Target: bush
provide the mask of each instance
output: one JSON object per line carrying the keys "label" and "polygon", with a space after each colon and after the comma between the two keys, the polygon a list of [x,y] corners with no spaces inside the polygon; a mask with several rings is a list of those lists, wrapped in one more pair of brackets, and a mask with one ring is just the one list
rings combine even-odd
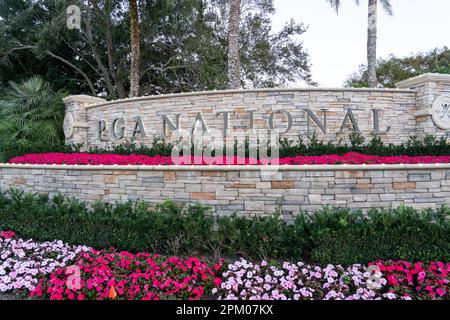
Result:
{"label": "bush", "polygon": [[317,156],[329,154],[335,154],[342,155],[349,152],[356,152],[364,154],[382,156],[398,156],[402,155],[415,156],[433,156],[450,155],[450,144],[445,137],[438,138],[431,135],[427,135],[422,139],[415,137],[410,137],[408,141],[402,144],[397,145],[391,144],[386,145],[379,136],[373,136],[369,143],[364,144],[365,139],[359,133],[352,133],[349,138],[352,145],[338,143],[338,144],[325,143],[319,140],[316,135],[308,136],[309,143],[305,144],[301,136],[296,144],[286,139],[281,140],[280,157],[288,157],[300,155],[306,155]]}
{"label": "bush", "polygon": [[339,264],[364,263],[380,259],[397,259],[411,261],[450,261],[450,224],[447,218],[450,212],[448,208],[442,208],[438,210],[425,210],[419,211],[412,208],[401,206],[396,209],[372,209],[366,216],[360,212],[350,212],[345,209],[333,209],[327,208],[309,217],[305,224],[310,241],[311,253],[311,258],[315,261],[322,263],[335,263]]}
{"label": "bush", "polygon": [[158,156],[171,156],[171,154],[173,147],[172,143],[167,143],[160,137],[154,135],[152,143],[150,146],[141,143],[139,145],[132,141],[126,141],[123,143],[114,145],[107,148],[101,148],[97,147],[89,149],[88,153],[99,154],[111,153],[116,154],[125,155],[129,155],[133,154],[137,155]]}
{"label": "bush", "polygon": [[0,163],[4,162],[3,163],[16,156],[22,156],[27,154],[36,153],[42,153],[55,152],[68,153],[79,152],[80,146],[76,145],[72,146],[71,145],[57,144],[50,144],[32,143],[24,141],[0,141]]}
{"label": "bush", "polygon": [[[406,143],[399,145],[385,145],[379,136],[374,136],[368,143],[364,144],[365,139],[359,133],[354,133],[350,135],[350,145],[338,143],[338,144],[325,143],[317,138],[319,137],[314,134],[307,137],[309,141],[306,144],[300,136],[296,144],[291,140],[284,138],[280,140],[279,158],[302,156],[317,156],[334,154],[339,155],[343,155],[349,152],[355,152],[368,155],[381,156],[398,156],[402,155],[413,156],[435,156],[450,155],[450,144],[445,137],[437,138],[431,135],[428,135],[422,139],[415,137],[411,137]],[[170,156],[174,145],[166,142],[160,137],[155,136],[152,141],[151,145],[139,144],[133,141],[126,141],[121,144],[112,145],[105,148],[90,148],[87,152],[93,154],[103,154],[108,153],[125,155]],[[79,152],[81,145],[44,144],[36,143],[2,143],[0,140],[0,162],[6,162],[10,159],[16,156],[21,156],[26,154],[55,152],[68,153]],[[245,143],[246,157],[249,155],[248,139]],[[237,143],[234,144],[235,154],[237,156]],[[227,150],[224,150],[224,156]],[[194,148],[192,147],[192,155]]]}
{"label": "bush", "polygon": [[183,206],[166,201],[154,207],[139,201],[120,203],[113,205],[98,201],[90,207],[85,203],[59,195],[51,199],[45,195],[38,195],[11,190],[0,194],[0,229],[16,231],[20,236],[40,241],[59,239],[70,244],[82,244],[101,249],[113,246],[120,250],[137,251],[149,251],[166,255],[226,256],[231,257],[241,256],[251,259],[268,259],[311,260],[322,264],[335,263],[347,264],[368,262],[380,259],[400,259],[412,261],[450,261],[450,223],[447,218],[450,213],[448,208],[421,211],[404,207],[393,209],[372,210],[366,215],[360,212],[351,212],[347,209],[325,208],[311,215],[300,214],[293,224],[285,222],[277,212],[270,216],[250,218],[238,217],[214,217],[207,208],[198,204]]}

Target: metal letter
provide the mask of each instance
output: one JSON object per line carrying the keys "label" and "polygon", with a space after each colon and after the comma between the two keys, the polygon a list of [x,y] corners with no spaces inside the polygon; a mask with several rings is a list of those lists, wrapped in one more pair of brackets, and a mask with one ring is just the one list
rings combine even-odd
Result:
{"label": "metal letter", "polygon": [[284,134],[290,131],[292,127],[293,122],[291,113],[287,111],[283,110],[278,110],[280,111],[276,111],[272,112],[269,118],[269,128],[271,129],[275,129],[273,121],[274,121],[274,117],[275,113],[285,113],[288,119],[288,126],[286,130],[279,134]]}
{"label": "metal letter", "polygon": [[223,114],[224,123],[223,132],[223,136],[226,137],[227,135],[227,131],[229,127],[229,114],[231,113],[235,116],[236,116],[236,112],[226,111],[222,111],[224,112],[219,112],[215,115],[218,116],[219,116]]}
{"label": "metal letter", "polygon": [[176,114],[176,125],[174,125],[172,121],[165,115],[162,116],[163,124],[163,134],[166,138],[167,136],[167,127],[168,125],[171,131],[175,131],[179,129],[180,127],[180,115],[182,114]]}
{"label": "metal letter", "polygon": [[323,133],[326,133],[327,119],[327,113],[326,115],[327,109],[321,109],[321,110],[323,113],[323,124],[309,108],[304,108],[306,109],[302,109],[307,113],[307,132],[310,133],[310,124],[309,120],[310,118],[313,120]]}
{"label": "metal letter", "polygon": [[145,131],[142,121],[140,116],[136,117],[134,119],[135,123],[136,121],[132,134],[132,138],[135,139],[137,134],[140,134],[142,139],[146,138],[147,137]]}
{"label": "metal letter", "polygon": [[339,133],[342,133],[345,125],[349,119],[353,127],[353,131],[359,133],[360,131],[355,117],[351,109],[348,109],[348,110],[342,123]]}
{"label": "metal letter", "polygon": [[[111,130],[110,135],[112,140],[121,139],[123,139],[125,134],[124,119],[122,118],[117,118],[115,119],[114,119],[111,125]],[[122,124],[119,129],[121,130],[117,133],[116,128],[117,130],[117,125],[119,122],[120,120],[122,123]]]}
{"label": "metal letter", "polygon": [[373,115],[373,129],[374,129],[372,133],[374,134],[387,133],[390,131],[391,127],[389,126],[385,131],[381,132],[379,129],[379,110],[377,109],[372,109]]}
{"label": "metal letter", "polygon": [[207,126],[206,128],[205,122],[201,113],[202,112],[197,112],[195,120],[193,124],[192,131],[190,132],[194,133],[195,127],[197,123],[197,121],[201,121],[202,129],[203,132],[206,132],[207,130]]}
{"label": "metal letter", "polygon": [[106,128],[106,124],[105,120],[101,120],[99,121],[98,122],[98,130],[99,140],[102,141],[106,141],[104,140],[103,139],[103,132],[104,132]]}

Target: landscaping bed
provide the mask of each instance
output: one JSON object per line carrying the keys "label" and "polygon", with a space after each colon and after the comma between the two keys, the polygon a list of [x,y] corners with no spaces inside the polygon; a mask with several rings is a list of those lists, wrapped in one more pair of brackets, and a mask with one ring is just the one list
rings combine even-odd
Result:
{"label": "landscaping bed", "polygon": [[[302,136],[295,142],[291,140],[281,139],[278,144],[279,150],[278,158],[284,159],[282,164],[369,163],[433,163],[440,162],[447,163],[450,155],[450,142],[444,137],[438,138],[432,135],[428,135],[423,138],[411,137],[407,142],[397,145],[384,143],[380,137],[375,135],[367,144],[363,136],[357,133],[353,133],[349,137],[350,144],[342,144],[339,140],[337,144],[325,143],[314,134],[305,137],[306,143]],[[149,165],[172,164],[171,158],[174,146],[160,137],[154,137],[152,144],[137,144],[133,141],[121,141],[121,143],[102,148],[97,147],[91,148],[86,152],[80,153],[81,145],[47,144],[19,142],[15,141],[10,143],[0,142],[0,162],[54,164],[145,164]],[[249,141],[242,144],[235,144],[232,150],[223,149],[222,155],[229,155],[230,151],[235,152],[231,155],[240,157],[230,157],[228,163],[258,163],[258,160],[251,159]],[[209,164],[209,159],[193,159],[189,156],[194,154],[195,146],[192,144],[191,153],[183,155],[188,158],[175,158],[177,163],[188,160],[196,160],[200,164]],[[245,157],[240,153],[245,150]],[[269,156],[271,149],[268,145]]]}
{"label": "landscaping bed", "polygon": [[104,154],[78,153],[52,153],[30,154],[11,158],[8,162],[12,164],[33,164],[56,165],[213,165],[263,165],[267,164],[278,165],[305,165],[366,164],[370,165],[377,164],[420,164],[443,163],[450,163],[450,156],[379,156],[367,155],[353,152],[342,155],[302,156],[289,157],[277,159],[264,159],[229,157],[180,157],[158,156],[134,155]]}
{"label": "landscaping bed", "polygon": [[388,209],[373,209],[367,213],[347,209],[326,207],[311,214],[300,213],[294,221],[285,221],[279,212],[251,218],[233,215],[229,217],[214,216],[207,206],[198,205],[181,205],[168,200],[154,206],[139,200],[115,203],[97,202],[91,205],[78,200],[59,195],[50,198],[46,195],[26,193],[12,189],[5,193],[0,193],[0,229],[13,230],[24,237],[42,241],[61,240],[71,245],[83,244],[98,249],[111,247],[132,252],[149,251],[164,255],[242,257],[252,260],[272,259],[298,261],[311,261],[322,264],[343,264],[366,263],[380,259],[419,261],[450,261],[450,208],[418,210],[404,206]]}
{"label": "landscaping bed", "polygon": [[51,243],[42,243],[19,239],[13,231],[0,232],[0,294],[7,294],[24,299],[78,300],[153,300],[168,299],[279,300],[409,300],[416,299],[425,300],[448,299],[450,290],[449,280],[450,263],[436,262],[377,261],[366,264],[354,264],[347,267],[329,264],[323,267],[313,264],[263,261],[255,263],[242,259],[231,261],[217,261],[213,263],[197,258],[163,257],[145,252],[133,253],[111,249],[97,250],[83,246],[69,246],[59,241]]}
{"label": "landscaping bed", "polygon": [[30,194],[12,189],[0,194],[0,230],[14,230],[0,232],[0,296],[10,299],[99,300],[217,299],[224,300],[421,300],[449,299],[450,285],[450,210],[446,208],[417,210],[402,206],[395,209],[374,209],[366,214],[338,208],[324,208],[312,214],[300,214],[294,222],[288,224],[277,211],[267,216],[251,218],[213,216],[206,207],[199,205],[178,205],[168,200],[154,207],[140,201],[111,204],[98,202],[90,206],[78,200],[58,195],[50,198],[46,195]]}

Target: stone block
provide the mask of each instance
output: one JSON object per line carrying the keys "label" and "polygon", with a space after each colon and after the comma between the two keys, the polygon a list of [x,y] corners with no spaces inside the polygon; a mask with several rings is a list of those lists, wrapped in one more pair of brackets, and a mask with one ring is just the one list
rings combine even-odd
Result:
{"label": "stone block", "polygon": [[393,183],[393,189],[395,190],[404,189],[409,190],[416,189],[416,183],[414,182],[406,182],[404,183]]}
{"label": "stone block", "polygon": [[274,189],[293,189],[294,187],[294,181],[272,181],[271,184],[271,188]]}
{"label": "stone block", "polygon": [[414,182],[418,182],[431,181],[431,174],[429,173],[415,173],[413,174],[409,174],[408,177],[408,181]]}
{"label": "stone block", "polygon": [[215,200],[216,198],[216,193],[214,192],[191,192],[190,194],[190,198],[193,200]]}

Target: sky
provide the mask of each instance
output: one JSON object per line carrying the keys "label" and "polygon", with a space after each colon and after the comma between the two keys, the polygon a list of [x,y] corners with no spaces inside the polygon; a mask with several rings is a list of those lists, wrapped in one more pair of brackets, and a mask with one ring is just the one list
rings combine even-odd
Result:
{"label": "sky", "polygon": [[[274,31],[278,30],[291,18],[308,26],[308,30],[300,37],[310,55],[313,79],[318,82],[320,86],[329,87],[341,87],[346,79],[352,72],[357,71],[360,64],[366,63],[367,17],[367,0],[361,0],[359,8],[353,0],[341,0],[342,4],[338,16],[325,0],[274,0],[276,12],[273,18]],[[394,16],[388,16],[379,5],[378,24],[378,39],[377,56],[385,58],[392,54],[401,57],[407,56],[413,53],[429,51],[437,47],[450,46],[450,0],[391,0],[394,11]]]}

